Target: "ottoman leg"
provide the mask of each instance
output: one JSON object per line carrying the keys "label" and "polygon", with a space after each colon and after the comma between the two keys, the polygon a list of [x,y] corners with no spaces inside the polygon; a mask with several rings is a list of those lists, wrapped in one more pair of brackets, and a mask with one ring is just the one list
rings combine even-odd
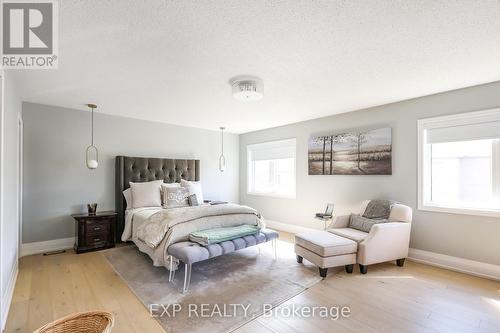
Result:
{"label": "ottoman leg", "polygon": [[401,258],[403,259],[397,259],[397,266],[402,267],[404,266],[405,258]]}
{"label": "ottoman leg", "polygon": [[303,257],[302,257],[298,255],[296,255],[297,264],[298,263],[303,263]]}
{"label": "ottoman leg", "polygon": [[319,273],[322,278],[326,278],[327,274],[327,272],[328,268],[323,268],[319,267]]}
{"label": "ottoman leg", "polygon": [[349,272],[349,274],[353,272],[353,264],[348,264],[350,265],[345,265],[345,269],[348,274]]}
{"label": "ottoman leg", "polygon": [[368,266],[367,265],[363,265],[359,264],[359,266],[361,274],[366,274],[368,269]]}

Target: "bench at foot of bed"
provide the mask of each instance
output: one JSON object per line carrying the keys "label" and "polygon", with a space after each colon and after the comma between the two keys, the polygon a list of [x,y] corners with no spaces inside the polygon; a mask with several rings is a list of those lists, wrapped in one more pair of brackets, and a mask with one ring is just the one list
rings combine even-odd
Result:
{"label": "bench at foot of bed", "polygon": [[175,271],[173,269],[173,257],[184,263],[185,267],[183,293],[188,291],[191,275],[191,270],[192,264],[212,258],[237,251],[246,248],[259,244],[272,241],[274,256],[276,260],[276,240],[279,236],[278,232],[267,229],[262,229],[259,233],[230,240],[215,244],[211,244],[207,246],[203,246],[197,243],[188,241],[176,243],[169,246],[168,253],[171,257],[170,264],[170,270],[169,281],[173,280]]}

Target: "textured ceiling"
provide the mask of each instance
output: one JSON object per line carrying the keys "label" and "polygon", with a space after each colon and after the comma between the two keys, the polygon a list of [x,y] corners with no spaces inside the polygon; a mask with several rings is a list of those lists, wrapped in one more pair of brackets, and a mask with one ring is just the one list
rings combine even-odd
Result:
{"label": "textured ceiling", "polygon": [[[23,88],[23,99],[28,101],[85,110],[84,103],[94,102],[99,105],[98,112],[215,130],[224,124],[230,132],[241,133],[459,88],[500,80],[500,0],[475,0],[447,1],[443,0],[313,1],[242,1],[216,0],[210,1],[60,0],[59,70],[16,71]],[[252,103],[245,103],[232,99],[228,82],[231,77],[243,74],[257,75],[264,80],[265,99]]]}

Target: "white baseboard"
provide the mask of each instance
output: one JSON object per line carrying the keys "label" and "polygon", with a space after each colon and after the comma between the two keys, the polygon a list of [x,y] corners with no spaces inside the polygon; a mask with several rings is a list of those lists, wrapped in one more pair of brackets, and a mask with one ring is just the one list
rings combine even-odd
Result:
{"label": "white baseboard", "polygon": [[47,252],[59,250],[73,248],[75,241],[75,237],[68,238],[58,239],[46,241],[27,243],[23,243],[21,247],[21,251],[20,255],[21,257],[29,255],[37,254]]}
{"label": "white baseboard", "polygon": [[276,221],[270,220],[265,220],[267,227],[271,227],[270,228],[295,234],[314,230],[318,230],[319,229],[310,228],[292,224],[284,223]]}
{"label": "white baseboard", "polygon": [[454,257],[437,253],[422,250],[418,249],[410,248],[408,259],[417,262],[439,267],[484,278],[500,281],[500,266],[495,265],[471,260],[462,258]]}
{"label": "white baseboard", "polygon": [[[447,269],[476,276],[490,279],[500,281],[500,266],[446,255],[422,250],[418,249],[410,248],[408,259],[417,262]],[[309,228],[301,226],[269,220],[266,220],[267,227],[295,234],[319,229]]]}
{"label": "white baseboard", "polygon": [[3,293],[2,298],[2,304],[1,309],[2,307],[1,320],[1,329],[2,333],[5,328],[6,323],[13,295],[18,274],[18,264],[17,259],[13,268],[10,275],[9,281],[7,285],[6,289]]}

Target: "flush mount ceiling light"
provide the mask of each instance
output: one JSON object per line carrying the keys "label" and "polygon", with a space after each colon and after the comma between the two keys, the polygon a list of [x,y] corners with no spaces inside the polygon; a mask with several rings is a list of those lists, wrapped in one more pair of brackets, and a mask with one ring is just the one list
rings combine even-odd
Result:
{"label": "flush mount ceiling light", "polygon": [[237,76],[239,77],[232,78],[229,82],[231,86],[232,90],[232,94],[235,99],[243,101],[257,101],[263,98],[263,84],[262,80],[256,77],[252,76]]}

